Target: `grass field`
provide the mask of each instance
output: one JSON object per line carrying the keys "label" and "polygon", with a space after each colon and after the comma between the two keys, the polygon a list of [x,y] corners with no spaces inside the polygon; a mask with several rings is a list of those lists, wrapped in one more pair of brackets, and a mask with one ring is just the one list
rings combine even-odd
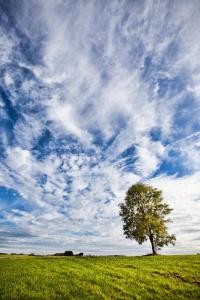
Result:
{"label": "grass field", "polygon": [[136,257],[45,257],[18,256],[9,255],[5,256],[0,256],[0,299],[71,299],[127,299],[157,299],[162,300],[166,299],[170,300],[177,299],[200,299],[200,255],[176,256]]}

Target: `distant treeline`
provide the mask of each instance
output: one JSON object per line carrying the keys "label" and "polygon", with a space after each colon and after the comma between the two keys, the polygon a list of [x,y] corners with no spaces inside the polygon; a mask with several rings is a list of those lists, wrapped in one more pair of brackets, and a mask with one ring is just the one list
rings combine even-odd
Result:
{"label": "distant treeline", "polygon": [[85,255],[81,252],[77,254],[74,254],[73,251],[66,251],[63,253],[48,254],[46,255],[39,255],[32,253],[28,254],[20,253],[9,253],[11,254],[5,253],[0,253],[0,255],[22,255],[37,256],[81,256]]}
{"label": "distant treeline", "polygon": [[77,254],[74,254],[73,251],[66,251],[63,253],[55,253],[54,256],[83,256],[83,253],[82,252]]}

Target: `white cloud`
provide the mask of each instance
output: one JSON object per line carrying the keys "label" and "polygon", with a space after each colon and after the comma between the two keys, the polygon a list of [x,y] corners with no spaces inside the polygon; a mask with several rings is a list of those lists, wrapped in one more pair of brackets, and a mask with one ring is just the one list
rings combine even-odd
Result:
{"label": "white cloud", "polygon": [[200,173],[197,172],[192,175],[190,175],[178,178],[174,176],[167,176],[165,175],[153,178],[150,183],[163,191],[163,194],[166,201],[174,210],[172,214],[172,218],[173,222],[170,226],[170,230],[176,233],[177,237],[177,249],[185,248],[189,251],[197,252],[200,245],[198,242],[199,234],[200,202],[199,183],[200,177]]}
{"label": "white cloud", "polygon": [[154,142],[150,141],[149,138],[145,137],[143,138],[142,138],[138,147],[136,147],[137,152],[136,155],[137,160],[136,161],[135,165],[136,169],[143,177],[147,177],[157,170],[162,161],[162,159],[164,156],[165,148],[160,141]]}
{"label": "white cloud", "polygon": [[8,60],[9,62],[11,57],[13,47],[14,45],[13,41],[7,37],[7,35],[3,31],[1,28],[0,33],[0,37],[1,35],[0,42],[0,64],[2,65],[6,63]]}
{"label": "white cloud", "polygon": [[91,137],[90,136],[87,132],[86,130],[82,130],[79,124],[80,122],[80,116],[77,116],[74,110],[72,105],[64,102],[55,101],[55,100],[51,102],[50,103],[48,111],[49,119],[53,121],[58,123],[61,127],[65,129],[66,134],[71,134],[78,138],[82,143],[83,141],[86,145],[90,145],[91,141]]}

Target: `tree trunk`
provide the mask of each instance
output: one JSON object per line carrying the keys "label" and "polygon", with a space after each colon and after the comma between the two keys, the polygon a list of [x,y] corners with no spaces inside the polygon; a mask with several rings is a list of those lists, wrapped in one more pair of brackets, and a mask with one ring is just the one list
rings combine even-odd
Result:
{"label": "tree trunk", "polygon": [[154,243],[153,238],[149,238],[150,240],[151,245],[152,249],[153,256],[154,255],[156,255],[157,254]]}
{"label": "tree trunk", "polygon": [[154,243],[153,234],[150,227],[149,228],[149,239],[151,244],[152,250],[153,255],[156,255],[157,254],[155,244]]}

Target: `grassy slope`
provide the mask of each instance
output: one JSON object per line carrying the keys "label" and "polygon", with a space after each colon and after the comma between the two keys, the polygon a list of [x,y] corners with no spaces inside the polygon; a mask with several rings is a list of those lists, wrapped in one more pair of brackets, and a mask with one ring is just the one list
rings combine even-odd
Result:
{"label": "grassy slope", "polygon": [[200,299],[200,256],[168,256],[146,257],[77,257],[55,258],[51,257],[45,258],[37,257],[15,256],[0,256],[0,299],[80,299],[148,299]]}

